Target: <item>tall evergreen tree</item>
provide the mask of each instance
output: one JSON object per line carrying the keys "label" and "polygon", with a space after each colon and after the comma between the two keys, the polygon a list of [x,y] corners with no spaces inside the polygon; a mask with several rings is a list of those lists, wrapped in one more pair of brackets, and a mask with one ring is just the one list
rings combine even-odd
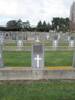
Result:
{"label": "tall evergreen tree", "polygon": [[42,23],[43,22],[39,21],[36,28],[37,31],[42,31]]}
{"label": "tall evergreen tree", "polygon": [[47,25],[47,31],[48,33],[51,28],[51,26],[49,22]]}
{"label": "tall evergreen tree", "polygon": [[47,31],[47,25],[45,21],[44,20],[42,27],[42,31]]}

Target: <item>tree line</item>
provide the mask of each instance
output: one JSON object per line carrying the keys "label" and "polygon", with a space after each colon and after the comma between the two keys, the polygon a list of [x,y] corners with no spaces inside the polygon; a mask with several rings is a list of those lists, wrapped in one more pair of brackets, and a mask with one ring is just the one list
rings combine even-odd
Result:
{"label": "tree line", "polygon": [[41,22],[43,21],[39,21],[35,27],[33,27],[31,26],[29,21],[24,22],[23,23],[21,19],[17,20],[11,20],[6,23],[6,27],[0,27],[0,30],[3,31],[32,31],[45,32],[49,32],[50,30],[60,32],[60,31],[65,32],[69,31],[69,22],[70,24],[69,18],[64,18],[54,17],[52,20],[52,21],[51,25],[48,21],[48,23],[45,21]]}

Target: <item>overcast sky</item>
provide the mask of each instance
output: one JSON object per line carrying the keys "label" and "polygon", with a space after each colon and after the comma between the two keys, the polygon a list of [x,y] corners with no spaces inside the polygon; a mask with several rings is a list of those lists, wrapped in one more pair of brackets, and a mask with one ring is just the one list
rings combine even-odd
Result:
{"label": "overcast sky", "polygon": [[46,20],[47,22],[51,22],[52,18],[55,17],[69,17],[70,7],[72,3],[74,0],[0,0],[0,25],[3,24],[4,24],[9,20],[14,19],[18,19],[16,18],[20,19],[20,18],[24,21],[29,20],[32,25],[36,25],[36,24],[39,20],[43,20],[41,21]]}

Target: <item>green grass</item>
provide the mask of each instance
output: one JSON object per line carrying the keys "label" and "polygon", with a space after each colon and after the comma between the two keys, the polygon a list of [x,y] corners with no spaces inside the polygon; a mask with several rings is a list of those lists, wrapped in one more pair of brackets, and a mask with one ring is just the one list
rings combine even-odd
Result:
{"label": "green grass", "polygon": [[18,44],[16,43],[4,43],[4,46],[16,46]]}
{"label": "green grass", "polygon": [[[52,46],[52,43],[54,42],[50,41],[43,41],[41,42],[45,45],[43,46]],[[4,46],[16,46],[17,44],[17,42],[13,42],[15,43],[12,42],[10,43],[4,43]],[[68,47],[69,43],[67,42],[61,42],[60,41],[59,46],[64,46]],[[24,42],[23,45],[26,46],[33,46],[31,45],[35,42],[33,42],[27,41],[29,42]]]}
{"label": "green grass", "polygon": [[[17,46],[17,42],[13,43],[5,43],[4,46],[10,46],[8,47],[15,46],[13,47]],[[27,42],[29,43],[23,43],[24,46],[31,46],[33,44],[31,43]]]}
{"label": "green grass", "polygon": [[5,66],[14,66],[12,67],[17,66],[15,67],[19,66],[17,67],[21,66],[19,67],[23,66],[30,67],[31,65],[31,53],[29,52],[22,52],[18,51],[20,52],[14,51],[9,51],[11,52],[8,51],[3,53],[4,62]]}
{"label": "green grass", "polygon": [[59,80],[61,81],[54,80],[53,81],[49,81],[45,82],[46,81],[42,82],[44,81],[38,82],[31,82],[25,83],[27,82],[19,83],[6,83],[0,84],[0,100],[75,100],[75,81],[67,81]]}
{"label": "green grass", "polygon": [[[31,53],[30,52],[18,51],[19,52],[15,51],[11,51],[7,52],[9,51],[4,51],[3,53],[3,57],[5,66],[11,66],[16,67],[14,66],[19,67],[23,66],[24,68],[24,66],[29,67],[31,66]],[[73,53],[72,51],[52,51],[48,52],[45,52],[45,59],[44,57],[45,61],[45,66],[71,66],[72,65]]]}
{"label": "green grass", "polygon": [[66,51],[49,51],[51,52],[46,52],[45,57],[45,65],[48,66],[71,66],[72,65],[73,53],[74,52]]}

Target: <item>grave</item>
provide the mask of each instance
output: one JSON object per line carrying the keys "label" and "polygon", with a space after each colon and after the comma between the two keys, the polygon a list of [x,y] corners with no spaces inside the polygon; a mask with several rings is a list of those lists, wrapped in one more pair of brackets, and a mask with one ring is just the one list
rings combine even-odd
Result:
{"label": "grave", "polygon": [[12,40],[16,40],[16,32],[13,33],[12,31]]}
{"label": "grave", "polygon": [[35,42],[40,42],[40,41],[38,36],[35,37]]}
{"label": "grave", "polygon": [[69,47],[74,47],[74,37],[70,37],[69,35],[68,39],[69,43]]}
{"label": "grave", "polygon": [[60,36],[56,35],[53,37],[53,49],[56,49],[58,47],[58,43],[59,37]]}
{"label": "grave", "polygon": [[17,50],[22,50],[23,44],[23,39],[22,34],[20,37],[18,34],[17,39]]}
{"label": "grave", "polygon": [[0,68],[4,67],[3,61],[2,50],[2,46],[0,44]]}
{"label": "grave", "polygon": [[34,79],[41,79],[43,77],[43,73],[44,63],[44,46],[42,44],[36,43],[38,44],[34,44],[32,47],[32,59],[31,57],[32,61],[31,59],[32,63],[33,75]]}
{"label": "grave", "polygon": [[3,45],[4,41],[4,38],[3,33],[0,33],[0,45]]}
{"label": "grave", "polygon": [[47,39],[48,41],[50,37],[48,33],[46,37]]}
{"label": "grave", "polygon": [[3,61],[2,51],[3,47],[3,40],[4,42],[3,34],[0,34],[0,68],[2,68],[4,66]]}
{"label": "grave", "polygon": [[23,45],[23,41],[22,40],[18,40],[17,42],[17,46],[18,50],[22,50]]}
{"label": "grave", "polygon": [[74,67],[75,69],[75,53],[74,51],[73,60],[72,67]]}

